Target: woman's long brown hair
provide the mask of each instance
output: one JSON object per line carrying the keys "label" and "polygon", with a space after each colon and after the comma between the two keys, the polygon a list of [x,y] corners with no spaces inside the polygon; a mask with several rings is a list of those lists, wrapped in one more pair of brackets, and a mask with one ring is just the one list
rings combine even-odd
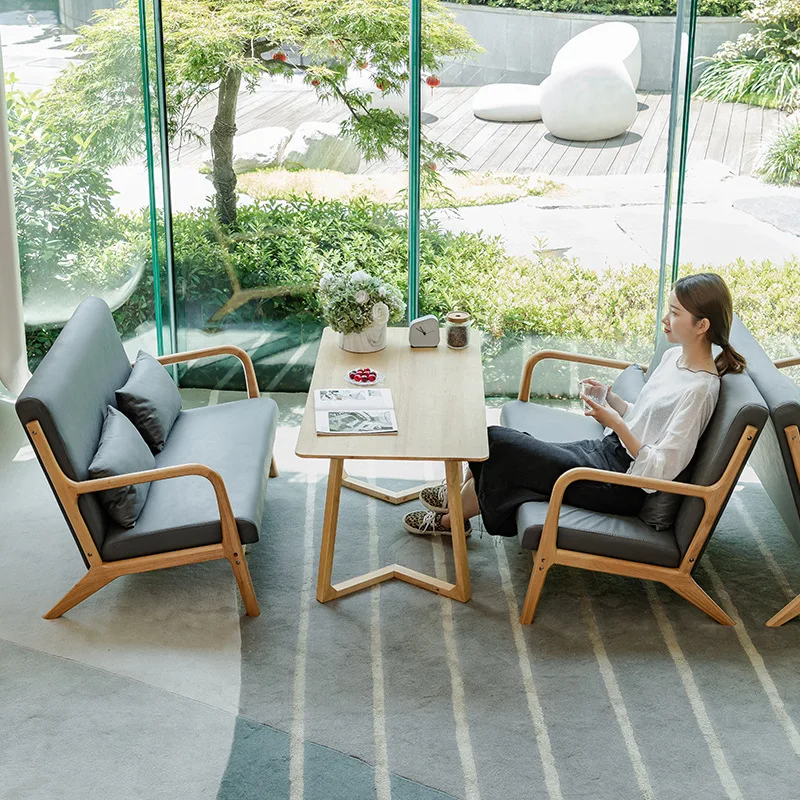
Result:
{"label": "woman's long brown hair", "polygon": [[693,315],[696,321],[706,318],[710,322],[706,335],[708,341],[721,347],[723,351],[714,359],[720,375],[742,372],[746,365],[746,359],[729,344],[729,337],[733,314],[733,307],[731,293],[723,278],[715,273],[706,272],[684,276],[675,282],[672,287],[680,304]]}

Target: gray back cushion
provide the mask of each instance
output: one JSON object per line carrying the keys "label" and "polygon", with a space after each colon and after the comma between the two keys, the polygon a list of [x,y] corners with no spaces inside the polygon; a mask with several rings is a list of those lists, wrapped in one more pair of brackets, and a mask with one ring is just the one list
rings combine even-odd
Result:
{"label": "gray back cushion", "polygon": [[[750,377],[745,372],[740,374],[727,374],[721,378],[720,395],[714,412],[699,442],[690,466],[689,482],[706,486],[714,483],[722,476],[746,427],[751,424],[757,429],[752,446],[763,428],[768,416],[766,404]],[[703,514],[704,506],[702,499],[688,496],[682,502],[675,521],[675,534],[682,557],[688,548]],[[744,463],[743,462],[720,511],[720,516],[725,507]]]}
{"label": "gray back cushion", "polygon": [[[61,469],[72,480],[84,480],[89,477],[88,469],[98,447],[107,407],[116,406],[115,391],[127,381],[131,367],[109,309],[105,302],[97,298],[87,298],[77,309],[56,340],[16,402],[17,414],[23,425],[38,419]],[[107,518],[96,497],[84,494],[79,500],[79,507],[96,546],[102,546],[107,525]]]}
{"label": "gray back cushion", "polygon": [[630,403],[634,403],[642,389],[646,380],[646,374],[638,364],[631,364],[620,373],[611,385],[611,390],[623,399]]}
{"label": "gray back cushion", "polygon": [[753,455],[753,465],[762,483],[793,535],[800,541],[800,487],[785,432],[787,426],[800,425],[800,388],[787,375],[776,368],[770,358],[739,318],[734,316],[730,337],[731,345],[747,359],[747,372],[752,379],[765,401],[771,418],[771,424],[767,426]]}
{"label": "gray back cushion", "polygon": [[182,408],[182,398],[176,385],[164,367],[152,356],[140,350],[138,354],[131,374],[125,385],[116,391],[117,406],[134,424],[144,440],[154,453],[161,452],[165,445],[167,437]]}

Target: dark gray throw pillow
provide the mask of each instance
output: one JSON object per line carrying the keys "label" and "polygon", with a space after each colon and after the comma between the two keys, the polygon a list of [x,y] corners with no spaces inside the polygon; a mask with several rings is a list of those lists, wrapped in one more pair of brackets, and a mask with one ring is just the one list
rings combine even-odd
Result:
{"label": "dark gray throw pillow", "polygon": [[[648,494],[640,511],[638,517],[647,524],[657,530],[664,530],[672,527],[685,496],[680,494],[657,491]],[[691,463],[674,479],[679,482],[689,482],[691,474]]]}
{"label": "dark gray throw pillow", "polygon": [[[112,406],[108,406],[102,429],[99,447],[88,469],[89,475],[91,479],[111,477],[155,468],[155,461],[152,453],[134,425],[123,413]],[[150,483],[145,483],[105,490],[99,493],[100,502],[112,519],[125,528],[133,527],[145,503],[149,491]]]}
{"label": "dark gray throw pillow", "polygon": [[143,351],[139,351],[129,379],[123,387],[115,392],[118,406],[134,424],[147,444],[153,452],[160,452],[163,448],[170,431],[182,408],[182,401],[179,390],[165,368],[154,358]]}

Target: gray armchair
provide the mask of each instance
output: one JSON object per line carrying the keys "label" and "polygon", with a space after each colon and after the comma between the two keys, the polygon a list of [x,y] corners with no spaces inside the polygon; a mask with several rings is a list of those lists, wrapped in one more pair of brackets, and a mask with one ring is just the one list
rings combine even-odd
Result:
{"label": "gray armchair", "polygon": [[[751,463],[762,484],[796,540],[800,543],[800,388],[779,369],[800,364],[800,357],[780,359],[773,362],[739,318],[734,317],[730,339],[731,343],[747,360],[747,371],[765,400],[769,411],[769,420],[752,456]],[[765,624],[776,628],[800,614],[800,595],[790,602]]]}
{"label": "gray armchair", "polygon": [[[557,481],[549,499],[521,504],[516,516],[521,546],[534,552],[534,564],[520,619],[524,625],[532,621],[549,568],[557,564],[662,582],[722,624],[733,625],[733,621],[694,580],[692,573],[725,507],[748,456],[766,420],[768,411],[756,387],[746,374],[723,376],[719,401],[692,460],[681,476],[686,480],[667,481],[590,468],[570,468]],[[518,399],[503,406],[501,424],[531,433],[545,441],[568,441],[603,436],[603,427],[593,418],[528,402],[534,365],[545,359],[557,359],[624,370],[613,386],[613,390],[632,403],[663,354],[663,349],[655,354],[648,367],[614,359],[543,350],[530,357],[525,366]],[[638,517],[598,513],[562,503],[567,486],[580,479],[657,489],[681,497],[673,525],[658,531]]]}
{"label": "gray armchair", "polygon": [[[163,450],[155,456],[156,469],[90,481],[87,470],[97,450],[107,406],[116,406],[115,391],[126,383],[132,368],[105,301],[90,297],[79,306],[19,397],[15,406],[89,572],[44,617],[57,618],[118,576],[222,558],[231,563],[248,616],[260,613],[242,546],[259,540],[268,476],[278,475],[271,455],[279,415],[273,399],[260,398],[252,362],[243,350],[228,345],[160,358],[165,364],[222,354],[238,356],[245,369],[249,399],[209,407],[181,411],[171,430]],[[148,496],[134,527],[123,528],[108,517],[95,494],[103,489],[152,482]]]}

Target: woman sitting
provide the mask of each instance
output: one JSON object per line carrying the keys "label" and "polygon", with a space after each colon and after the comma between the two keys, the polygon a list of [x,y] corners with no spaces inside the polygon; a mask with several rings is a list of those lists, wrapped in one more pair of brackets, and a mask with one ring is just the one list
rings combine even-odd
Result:
{"label": "woman sitting", "polygon": [[[667,341],[681,346],[667,349],[634,403],[627,402],[592,377],[582,380],[606,399],[598,403],[582,391],[580,396],[589,407],[583,412],[605,426],[602,437],[562,443],[544,441],[522,431],[495,425],[488,427],[489,459],[481,462],[471,462],[461,492],[465,531],[471,530],[469,518],[481,514],[487,533],[509,537],[517,534],[516,511],[521,504],[533,500],[547,500],[558,477],[573,467],[588,467],[669,480],[675,479],[690,461],[717,403],[722,374],[742,372],[747,362],[728,342],[733,312],[731,294],[722,277],[710,272],[683,277],[672,285],[662,323]],[[656,490],[595,481],[580,481],[570,484],[564,494],[564,503],[596,511],[625,515],[638,515],[647,494]],[[424,489],[420,498],[429,511],[408,513],[404,518],[405,529],[414,534],[450,534],[446,485]],[[712,343],[723,348],[715,360],[712,356]]]}

